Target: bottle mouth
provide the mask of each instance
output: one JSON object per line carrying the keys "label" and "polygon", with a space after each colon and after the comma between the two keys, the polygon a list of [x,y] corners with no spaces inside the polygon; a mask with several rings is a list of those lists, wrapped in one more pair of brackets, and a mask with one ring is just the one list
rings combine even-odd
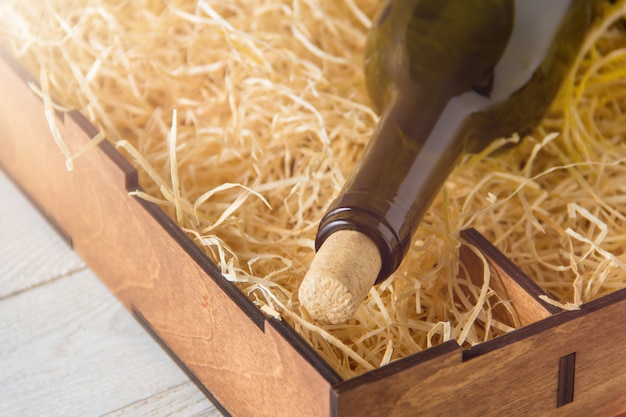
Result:
{"label": "bottle mouth", "polygon": [[349,206],[342,206],[330,210],[321,220],[318,230],[315,243],[316,252],[330,235],[340,230],[352,230],[360,232],[369,237],[376,245],[381,255],[382,267],[374,284],[382,282],[392,274],[399,266],[408,247],[409,238],[402,241],[398,235],[386,221],[378,215],[363,209]]}

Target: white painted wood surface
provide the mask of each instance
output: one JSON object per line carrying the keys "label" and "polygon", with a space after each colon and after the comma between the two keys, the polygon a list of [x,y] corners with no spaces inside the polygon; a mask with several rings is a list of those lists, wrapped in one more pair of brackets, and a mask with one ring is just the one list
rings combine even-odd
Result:
{"label": "white painted wood surface", "polygon": [[0,416],[202,416],[217,417],[221,415],[177,366],[171,360],[57,234],[0,169]]}

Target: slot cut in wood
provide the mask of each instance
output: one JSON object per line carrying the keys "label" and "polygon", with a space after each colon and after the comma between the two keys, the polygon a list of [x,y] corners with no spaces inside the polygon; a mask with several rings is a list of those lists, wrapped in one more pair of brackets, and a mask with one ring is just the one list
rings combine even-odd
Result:
{"label": "slot cut in wood", "polygon": [[575,361],[576,353],[574,352],[560,358],[559,363],[558,385],[557,390],[557,408],[573,402],[574,396],[575,370]]}
{"label": "slot cut in wood", "polygon": [[[232,283],[219,274],[219,270],[158,206],[128,195],[128,189],[137,183],[121,154],[105,141],[82,156],[73,173],[68,173],[44,119],[42,104],[19,75],[26,72],[0,47],[0,85],[4,96],[0,103],[0,167],[73,238],[75,250],[140,322],[160,341],[168,354],[214,399],[233,416],[284,417],[335,417],[477,415],[617,416],[626,412],[626,334],[622,317],[626,316],[626,288],[581,305],[580,311],[561,311],[538,298],[543,292],[509,260],[476,231],[462,231],[464,270],[481,281],[485,265],[469,246],[479,249],[491,271],[491,288],[514,306],[528,325],[463,350],[454,339],[345,381],[285,322],[267,317]],[[92,136],[76,112],[59,124],[73,144],[84,145]],[[573,400],[575,357],[560,357],[575,351],[579,362],[575,375],[576,405],[562,407]],[[495,287],[497,279],[502,283],[502,289]]]}

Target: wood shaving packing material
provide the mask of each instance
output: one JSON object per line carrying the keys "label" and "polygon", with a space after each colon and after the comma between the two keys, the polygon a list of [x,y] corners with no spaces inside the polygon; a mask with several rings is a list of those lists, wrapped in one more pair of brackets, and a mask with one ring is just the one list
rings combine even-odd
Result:
{"label": "wood shaving packing material", "polygon": [[[490,314],[496,304],[511,307],[485,284],[481,288],[459,274],[459,229],[475,226],[548,292],[550,302],[570,309],[626,286],[625,256],[626,150],[623,137],[626,131],[626,34],[619,17],[624,16],[625,1],[617,1],[606,24],[590,35],[587,50],[540,129],[513,148],[505,145],[519,138],[501,140],[479,155],[467,157],[453,173],[416,234],[406,260],[391,278],[374,288],[353,319],[346,325],[321,326],[310,321],[297,300],[297,288],[311,261],[317,222],[341,187],[374,129],[379,117],[369,108],[362,72],[362,53],[368,27],[380,1],[282,0],[208,1],[6,0],[0,3],[0,42],[8,46],[33,74],[42,74],[42,97],[51,97],[64,108],[78,108],[103,132],[94,141],[107,137],[138,166],[144,197],[159,204],[220,267],[226,279],[232,280],[263,310],[288,322],[346,379],[452,339],[467,347],[512,330]],[[80,150],[67,150],[55,135],[71,169]],[[48,111],[56,106],[46,99]]]}

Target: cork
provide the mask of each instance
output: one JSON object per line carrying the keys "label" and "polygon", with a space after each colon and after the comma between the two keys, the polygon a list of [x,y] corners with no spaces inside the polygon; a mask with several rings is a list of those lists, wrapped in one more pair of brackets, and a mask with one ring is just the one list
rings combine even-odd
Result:
{"label": "cork", "polygon": [[380,253],[374,242],[367,236],[357,231],[347,230],[340,230],[330,235],[318,250],[302,283],[299,290],[299,298],[301,303],[315,320],[326,323],[335,324],[345,323],[352,317],[367,295],[376,280],[382,266]]}

